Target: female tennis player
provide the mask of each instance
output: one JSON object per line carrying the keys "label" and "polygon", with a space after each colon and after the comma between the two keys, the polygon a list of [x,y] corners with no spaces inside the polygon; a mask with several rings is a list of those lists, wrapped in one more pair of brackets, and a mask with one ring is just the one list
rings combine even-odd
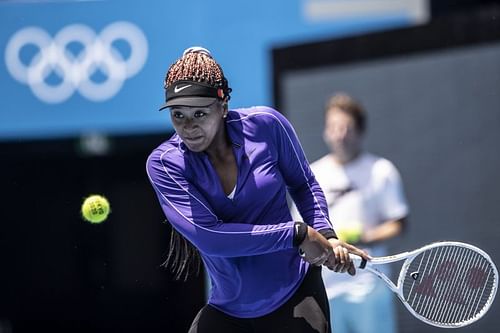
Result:
{"label": "female tennis player", "polygon": [[[160,109],[169,108],[172,123],[176,133],[152,152],[147,161],[147,172],[165,215],[175,231],[174,251],[184,248],[183,241],[192,246],[201,257],[210,278],[212,288],[207,304],[200,311],[191,325],[189,333],[220,332],[330,332],[328,301],[321,277],[320,265],[325,265],[335,271],[355,274],[354,267],[348,255],[349,252],[368,258],[362,250],[337,240],[329,220],[327,205],[323,194],[311,171],[292,126],[279,112],[267,107],[228,110],[231,90],[220,66],[206,48],[194,47],[188,49],[168,70],[165,78],[166,102]],[[296,204],[305,222],[292,221],[286,198],[287,189]],[[175,255],[181,268],[185,267],[187,252]]]}

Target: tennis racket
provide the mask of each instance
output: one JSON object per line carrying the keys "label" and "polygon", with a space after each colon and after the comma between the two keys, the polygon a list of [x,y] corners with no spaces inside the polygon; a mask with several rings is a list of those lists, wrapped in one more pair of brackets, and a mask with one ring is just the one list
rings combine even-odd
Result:
{"label": "tennis racket", "polygon": [[[383,280],[387,285],[399,298],[412,315],[424,322],[434,326],[445,328],[459,328],[470,324],[481,318],[489,309],[494,299],[498,284],[498,271],[488,254],[476,247],[465,243],[445,241],[430,244],[413,251],[390,256],[373,258],[369,262],[355,255],[350,255],[356,267],[373,273]],[[396,286],[384,273],[378,271],[377,266],[395,262],[404,260]]]}

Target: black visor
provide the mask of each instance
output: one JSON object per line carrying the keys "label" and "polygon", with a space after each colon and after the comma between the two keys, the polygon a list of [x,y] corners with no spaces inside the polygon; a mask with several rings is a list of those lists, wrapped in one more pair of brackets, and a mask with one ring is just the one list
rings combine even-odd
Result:
{"label": "black visor", "polygon": [[214,87],[205,83],[183,80],[175,82],[166,88],[166,103],[161,106],[159,110],[175,106],[186,106],[205,107],[210,105],[215,102],[216,98],[222,100],[224,97],[224,92],[222,88],[218,87]]}

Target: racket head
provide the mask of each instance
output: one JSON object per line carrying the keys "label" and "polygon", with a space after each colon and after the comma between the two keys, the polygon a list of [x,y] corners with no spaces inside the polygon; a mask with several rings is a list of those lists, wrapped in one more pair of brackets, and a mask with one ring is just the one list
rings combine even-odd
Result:
{"label": "racket head", "polygon": [[498,285],[498,270],[488,254],[473,245],[459,242],[437,242],[413,251],[402,267],[398,281],[400,291],[398,295],[410,312],[419,319],[431,325],[444,328],[456,328],[468,325],[480,319],[489,309],[495,297]]}

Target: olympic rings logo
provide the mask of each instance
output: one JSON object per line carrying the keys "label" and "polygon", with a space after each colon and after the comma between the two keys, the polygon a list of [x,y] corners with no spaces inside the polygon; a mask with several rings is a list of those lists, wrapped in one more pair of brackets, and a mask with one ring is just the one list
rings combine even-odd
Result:
{"label": "olympic rings logo", "polygon": [[[70,98],[76,90],[84,97],[92,101],[104,101],[116,95],[122,87],[125,80],[137,74],[143,67],[148,55],[148,45],[147,40],[143,33],[136,25],[123,21],[108,24],[98,35],[89,27],[81,24],[75,24],[64,27],[53,38],[43,29],[36,27],[27,27],[15,33],[8,41],[5,52],[5,58],[7,69],[14,79],[29,86],[35,96],[44,102],[54,104],[63,102]],[[27,46],[34,46],[37,50],[28,63],[22,61],[21,52]],[[125,41],[129,47],[129,54],[126,58],[117,46],[118,41]],[[77,54],[71,51],[71,46],[80,46],[80,50]],[[56,83],[50,82],[53,77],[57,78]],[[95,76],[101,76],[101,80],[96,80]]]}

